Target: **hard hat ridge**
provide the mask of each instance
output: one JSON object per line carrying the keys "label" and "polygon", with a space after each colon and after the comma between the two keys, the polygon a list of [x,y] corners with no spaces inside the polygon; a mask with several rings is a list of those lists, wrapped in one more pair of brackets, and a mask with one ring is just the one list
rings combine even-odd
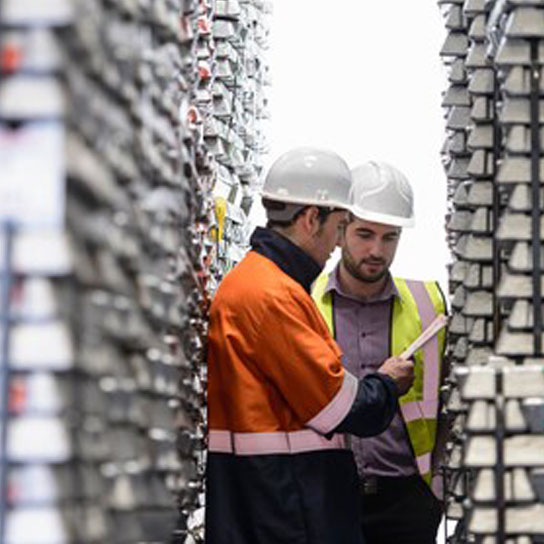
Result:
{"label": "hard hat ridge", "polygon": [[352,170],[353,184],[351,192],[352,205],[350,210],[357,218],[402,227],[410,227],[414,225],[413,194],[411,186],[405,175],[397,169],[387,163],[379,161],[370,161]]}

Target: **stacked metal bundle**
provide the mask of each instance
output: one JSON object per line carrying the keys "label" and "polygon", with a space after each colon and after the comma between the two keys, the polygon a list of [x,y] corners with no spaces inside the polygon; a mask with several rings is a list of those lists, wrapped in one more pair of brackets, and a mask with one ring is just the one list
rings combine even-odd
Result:
{"label": "stacked metal bundle", "polygon": [[217,175],[213,190],[216,208],[217,229],[215,233],[217,244],[219,273],[222,274],[240,260],[248,247],[249,226],[247,221],[262,168],[262,154],[267,150],[261,121],[267,117],[265,87],[268,83],[268,67],[263,61],[265,51],[268,46],[268,31],[265,18],[270,11],[270,3],[262,1],[217,0],[213,16],[213,29],[216,71],[211,91],[213,104],[212,113],[205,124],[205,137],[217,162]]}
{"label": "stacked metal bundle", "polygon": [[[472,101],[468,88],[467,57],[469,53],[469,24],[462,1],[440,2],[448,32],[440,53],[448,69],[449,86],[444,94],[442,103],[446,113],[447,137],[443,146],[444,164],[448,179],[448,194],[450,207],[448,215],[448,242],[455,258],[450,271],[450,290],[453,296],[453,315],[450,325],[449,357],[457,364],[464,364],[469,354],[469,336],[472,331],[469,327],[474,325],[474,318],[465,316],[461,311],[467,299],[467,278],[471,269],[475,271],[478,279],[478,269],[485,265],[476,259],[478,240],[470,230],[474,215],[473,207],[469,205],[468,194],[474,183],[468,171],[472,155],[468,146],[469,130],[473,123],[471,116]],[[460,462],[462,455],[460,437],[464,421],[465,408],[459,400],[455,389],[447,404],[450,417],[456,419],[454,436],[458,437],[450,442],[445,472],[445,488],[450,491],[446,512],[448,518],[458,520],[462,519],[462,491],[459,487],[465,479]],[[458,496],[453,496],[452,489],[456,490]]]}
{"label": "stacked metal bundle", "polygon": [[[507,542],[538,542],[544,532],[538,521],[542,498],[539,468],[544,462],[536,453],[540,443],[544,414],[541,409],[544,390],[542,358],[540,222],[541,212],[540,177],[539,78],[544,56],[540,41],[544,36],[544,2],[529,0],[467,0],[461,3],[439,2],[447,5],[448,22],[461,9],[467,31],[466,67],[469,115],[463,135],[466,139],[466,176],[451,192],[452,209],[448,227],[452,251],[456,259],[451,268],[452,316],[450,335],[453,367],[446,406],[456,418],[447,462],[449,517],[460,520],[451,542]],[[457,158],[451,145],[446,150],[446,163],[452,165]]]}
{"label": "stacked metal bundle", "polygon": [[540,126],[544,121],[540,120],[541,66],[544,61],[544,3],[526,2],[511,2],[508,7],[497,6],[493,29],[496,48],[495,61],[500,71],[502,105],[499,118],[504,136],[504,156],[498,172],[497,183],[501,185],[507,199],[507,206],[500,221],[497,236],[503,247],[508,263],[497,294],[508,310],[508,317],[503,326],[497,346],[497,352],[504,355],[523,356],[541,355],[542,351],[541,277],[542,257],[540,238],[542,204],[539,181],[542,167],[540,163],[541,143]]}
{"label": "stacked metal bundle", "polygon": [[462,372],[459,376],[461,396],[470,406],[465,429],[467,436],[463,464],[474,472],[475,477],[468,490],[465,519],[468,539],[453,540],[457,542],[475,541],[490,544],[501,542],[510,542],[521,544],[543,542],[544,528],[544,461],[542,454],[544,443],[544,373],[542,365],[527,364],[517,366],[510,361],[492,357],[489,365],[471,368],[469,372]]}
{"label": "stacked metal bundle", "polygon": [[[2,394],[0,448],[0,541],[9,544],[39,544],[159,542],[202,542],[206,372],[203,364],[207,305],[215,284],[227,266],[222,256],[217,257],[218,237],[210,239],[216,190],[228,170],[232,193],[226,196],[229,218],[237,217],[240,238],[222,236],[219,249],[232,260],[247,243],[247,218],[240,199],[250,197],[258,178],[262,143],[259,132],[265,65],[260,46],[265,44],[264,5],[260,2],[153,1],[97,0],[2,0],[0,15],[0,160],[2,167],[0,206],[3,294],[0,298],[4,354],[0,360]],[[231,44],[241,64],[219,90],[223,41]],[[221,120],[224,154],[218,155],[208,128]],[[221,15],[234,27],[228,40],[215,25]]]}

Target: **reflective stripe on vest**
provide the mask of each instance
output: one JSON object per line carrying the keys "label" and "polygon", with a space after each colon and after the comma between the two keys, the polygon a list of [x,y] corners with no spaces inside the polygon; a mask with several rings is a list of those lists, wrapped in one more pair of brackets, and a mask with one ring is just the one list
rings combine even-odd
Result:
{"label": "reflective stripe on vest", "polygon": [[[414,354],[415,376],[413,387],[398,400],[420,474],[430,485],[431,475],[431,458],[436,439],[437,417],[438,413],[441,363],[446,331],[443,330]],[[437,314],[445,312],[444,302],[439,288],[436,282],[423,282],[394,278],[395,285],[400,296],[394,298],[393,309],[390,354],[395,355],[402,353],[421,332],[427,327]],[[323,274],[316,280],[312,295],[333,336],[335,336],[332,298],[330,293],[324,293],[328,282],[328,274]]]}

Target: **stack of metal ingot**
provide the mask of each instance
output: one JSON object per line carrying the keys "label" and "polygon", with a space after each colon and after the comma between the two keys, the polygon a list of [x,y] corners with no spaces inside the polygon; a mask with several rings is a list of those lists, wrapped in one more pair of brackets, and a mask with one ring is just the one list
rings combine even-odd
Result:
{"label": "stack of metal ingot", "polygon": [[541,542],[544,534],[544,461],[541,454],[544,443],[544,373],[542,365],[526,362],[522,366],[495,356],[491,357],[488,365],[459,370],[459,383],[462,398],[470,407],[465,429],[467,436],[463,464],[474,472],[475,477],[468,491],[465,520],[468,540],[487,543],[506,542],[524,543]]}
{"label": "stack of metal ingot", "polygon": [[[468,195],[471,184],[468,168],[471,157],[467,142],[469,135],[471,101],[468,89],[468,77],[466,63],[469,47],[467,18],[463,10],[463,1],[440,2],[441,9],[444,14],[448,33],[440,53],[447,66],[449,85],[444,94],[442,103],[446,113],[447,136],[443,148],[444,165],[447,175],[449,205],[448,218],[448,242],[454,256],[450,271],[450,290],[453,296],[453,314],[450,324],[448,355],[456,364],[464,364],[469,354],[469,331],[466,317],[460,312],[466,300],[466,290],[465,281],[471,265],[469,244],[470,230],[473,214],[468,202]],[[449,445],[448,456],[445,472],[445,488],[450,491],[446,511],[448,519],[460,520],[463,516],[459,501],[462,497],[453,500],[452,488],[462,496],[463,489],[458,489],[464,480],[461,464],[461,445],[460,441],[464,420],[465,408],[459,400],[457,391],[453,390],[447,404],[449,416],[455,420],[453,439]]]}
{"label": "stack of metal ingot", "polygon": [[[0,360],[1,409],[0,460],[0,540],[9,544],[170,542],[202,542],[203,534],[206,369],[204,364],[207,306],[220,277],[247,249],[249,205],[259,177],[264,147],[259,123],[264,114],[262,93],[267,67],[261,50],[266,44],[265,6],[261,1],[131,0],[3,0],[0,15],[0,155],[3,179],[0,183],[1,271],[5,295],[0,313],[4,352]],[[225,197],[226,219],[221,214],[221,188],[227,176],[232,190]],[[229,54],[235,58],[230,79],[224,60]],[[216,24],[227,22],[230,34]]]}
{"label": "stack of metal ingot", "polygon": [[[449,341],[453,367],[447,388],[445,407],[456,417],[446,462],[448,518],[459,520],[450,542],[541,542],[544,534],[541,522],[542,497],[541,468],[544,458],[535,454],[542,441],[544,381],[542,342],[540,226],[542,205],[541,184],[540,72],[544,59],[544,2],[532,0],[483,1],[467,0],[461,3],[443,2],[448,21],[456,21],[466,29],[467,53],[465,60],[468,112],[458,113],[459,125],[466,124],[459,132],[465,139],[466,176],[452,187],[448,235],[455,260],[451,268],[452,316]],[[457,148],[451,145],[444,149],[451,179],[452,166],[459,157]],[[458,130],[452,124],[453,107],[448,118],[448,130]]]}
{"label": "stack of metal ingot", "polygon": [[217,264],[221,273],[227,270],[240,260],[248,247],[248,224],[246,219],[250,211],[262,168],[261,156],[267,149],[260,121],[267,117],[265,87],[268,83],[267,65],[263,62],[264,52],[268,45],[268,32],[266,24],[266,16],[270,9],[269,3],[261,1],[218,0],[213,16],[213,31],[215,47],[216,76],[212,86],[213,115],[209,117],[205,126],[205,137],[218,164],[216,181],[213,190],[216,208],[217,228],[215,235],[217,242],[218,259]]}

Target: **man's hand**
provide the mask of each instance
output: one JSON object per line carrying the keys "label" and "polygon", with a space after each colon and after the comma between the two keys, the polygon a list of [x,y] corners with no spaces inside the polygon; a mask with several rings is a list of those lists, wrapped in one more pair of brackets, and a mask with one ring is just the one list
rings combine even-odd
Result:
{"label": "man's hand", "polygon": [[399,391],[399,396],[404,395],[410,388],[414,380],[414,365],[413,361],[396,356],[387,359],[379,368],[377,372],[387,375],[395,381]]}

